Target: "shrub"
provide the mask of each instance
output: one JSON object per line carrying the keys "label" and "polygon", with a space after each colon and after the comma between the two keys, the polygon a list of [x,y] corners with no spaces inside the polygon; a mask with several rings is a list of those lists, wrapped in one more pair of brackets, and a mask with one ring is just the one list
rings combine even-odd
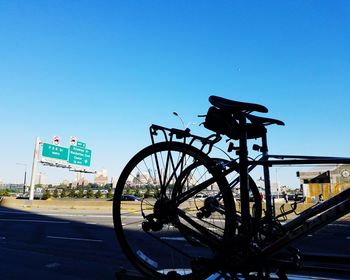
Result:
{"label": "shrub", "polygon": [[58,189],[56,188],[53,193],[53,197],[56,198],[60,197],[59,196]]}
{"label": "shrub", "polygon": [[51,196],[51,194],[49,190],[47,189],[45,189],[42,197],[43,200],[49,199]]}
{"label": "shrub", "polygon": [[109,188],[108,191],[107,195],[107,199],[112,199],[113,197],[113,192],[112,188]]}
{"label": "shrub", "polygon": [[91,187],[89,187],[87,191],[86,197],[89,198],[93,198],[94,196],[94,195],[93,191]]}
{"label": "shrub", "polygon": [[76,196],[75,193],[75,191],[72,187],[69,192],[68,197],[73,198]]}
{"label": "shrub", "polygon": [[61,194],[61,198],[66,198],[67,197],[67,193],[66,188],[63,188]]}
{"label": "shrub", "polygon": [[101,198],[102,196],[102,194],[100,190],[98,190],[95,195],[95,198]]}

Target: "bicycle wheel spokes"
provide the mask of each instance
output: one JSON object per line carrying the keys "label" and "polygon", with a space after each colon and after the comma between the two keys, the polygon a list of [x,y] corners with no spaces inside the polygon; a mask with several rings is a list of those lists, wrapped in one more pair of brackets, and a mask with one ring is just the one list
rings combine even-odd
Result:
{"label": "bicycle wheel spokes", "polygon": [[[257,230],[261,222],[262,212],[262,197],[258,188],[252,177],[248,175],[248,186],[249,192],[250,210],[250,214],[253,233]],[[237,166],[233,165],[228,161],[223,159],[214,159],[217,164],[222,167],[222,174],[225,175],[226,179],[229,183],[229,185],[235,198],[237,202],[236,204],[237,212],[241,212],[240,206],[241,208],[240,197],[240,191],[241,187],[240,182],[240,176],[238,171]],[[240,225],[241,222],[239,213],[237,213],[237,221]]]}
{"label": "bicycle wheel spokes", "polygon": [[[155,279],[165,277],[164,275],[170,273],[178,273],[187,279],[200,279],[212,272],[204,267],[199,268],[196,259],[200,257],[206,259],[212,258],[216,250],[223,241],[229,228],[225,219],[225,212],[217,212],[210,217],[201,219],[197,217],[198,210],[204,202],[204,195],[208,196],[210,190],[224,188],[224,180],[213,170],[209,158],[194,148],[180,143],[172,143],[171,148],[168,143],[159,143],[144,149],[133,158],[124,169],[119,179],[114,198],[113,216],[117,237],[123,250],[132,262],[142,271]],[[176,203],[177,196],[192,189],[209,179],[212,183],[192,196],[188,196],[180,203]],[[143,193],[144,197],[139,201],[122,201],[122,195],[136,193]],[[225,196],[219,208],[225,209],[224,203],[233,200]],[[229,213],[233,214],[231,209]]]}
{"label": "bicycle wheel spokes", "polygon": [[[220,239],[223,236],[225,227],[225,213],[223,205],[212,196],[219,191],[219,189],[215,178],[208,171],[208,169],[199,162],[195,162],[186,168],[179,177],[175,185],[172,196],[178,207],[185,210],[178,212],[181,223],[199,231],[210,239],[215,236]],[[200,215],[201,211],[206,207],[210,207],[211,211],[210,215]],[[219,209],[224,211],[218,211]]]}

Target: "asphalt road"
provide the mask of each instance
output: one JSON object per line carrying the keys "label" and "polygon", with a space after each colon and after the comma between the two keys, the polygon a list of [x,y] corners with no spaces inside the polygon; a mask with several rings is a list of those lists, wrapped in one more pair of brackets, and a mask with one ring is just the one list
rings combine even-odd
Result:
{"label": "asphalt road", "polygon": [[306,254],[318,254],[329,255],[346,256],[350,258],[350,215],[348,215],[332,223],[319,230],[313,234],[307,236],[302,240],[296,243],[296,245],[303,249]]}
{"label": "asphalt road", "polygon": [[52,211],[46,210],[26,211],[16,210],[0,207],[0,279],[75,279],[116,279],[115,273],[123,267],[129,270],[134,270],[125,258],[117,243],[114,233],[111,213],[80,211]]}
{"label": "asphalt road", "polygon": [[[115,273],[123,267],[132,272],[136,271],[124,256],[119,247],[113,230],[112,213],[98,211],[60,210],[52,210],[40,209],[28,211],[18,210],[0,207],[0,279],[51,279],[116,279]],[[301,241],[296,245],[308,255],[338,255],[350,257],[350,219],[348,217],[331,224],[310,236],[306,237]]]}

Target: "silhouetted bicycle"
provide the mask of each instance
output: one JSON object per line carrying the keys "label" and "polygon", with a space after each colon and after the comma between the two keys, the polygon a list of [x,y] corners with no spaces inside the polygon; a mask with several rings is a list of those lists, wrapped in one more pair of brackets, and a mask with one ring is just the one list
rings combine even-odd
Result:
{"label": "silhouetted bicycle", "polygon": [[[190,133],[189,129],[181,130],[152,125],[150,129],[152,144],[139,152],[132,158],[121,173],[114,196],[113,207],[114,228],[121,247],[131,262],[141,271],[153,279],[204,279],[216,272],[228,279],[234,279],[239,275],[248,279],[253,276],[257,279],[269,279],[270,272],[276,272],[280,279],[287,279],[286,271],[297,269],[301,264],[300,250],[291,246],[292,242],[350,212],[350,188],[334,197],[303,212],[296,218],[282,225],[274,213],[271,195],[269,167],[277,165],[350,163],[350,158],[297,156],[293,155],[269,155],[266,134],[266,125],[285,125],[282,121],[253,115],[252,112],[267,113],[267,108],[261,105],[234,101],[211,95],[209,99],[213,106],[209,110],[204,123],[205,127],[216,133],[207,137],[201,137]],[[221,140],[221,134],[239,142],[238,146],[229,145],[229,152],[237,152],[238,159],[223,159],[210,156],[213,146]],[[266,208],[264,212],[259,190],[248,172],[261,165],[264,173]],[[247,143],[249,139],[261,139],[261,145],[254,145],[253,149],[261,154],[257,159],[249,159]],[[143,197],[141,201],[126,202],[121,200],[122,196],[134,191],[143,192]],[[231,190],[239,188],[240,206],[236,206]],[[161,143],[156,141],[156,137],[162,137]]]}

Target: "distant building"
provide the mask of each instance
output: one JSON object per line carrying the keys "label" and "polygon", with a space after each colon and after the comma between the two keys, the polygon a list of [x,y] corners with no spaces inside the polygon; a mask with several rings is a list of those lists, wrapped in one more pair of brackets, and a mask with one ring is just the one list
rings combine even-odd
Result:
{"label": "distant building", "polygon": [[22,191],[23,189],[23,184],[13,184],[9,183],[9,184],[2,183],[1,185],[0,183],[0,189],[7,189],[13,191]]}
{"label": "distant building", "polygon": [[[281,186],[280,182],[276,182],[271,181],[270,183],[270,187],[271,195],[278,197],[281,193]],[[260,191],[264,192],[265,190],[265,183],[263,178],[261,177],[257,180],[255,180],[255,182],[259,190]]]}
{"label": "distant building", "polygon": [[298,176],[300,180],[300,184],[306,198],[306,202],[317,202],[320,194],[322,194],[325,200],[330,198],[350,187],[350,165],[345,164],[341,164],[336,166],[324,166],[319,168],[304,172],[297,172],[297,176]]}
{"label": "distant building", "polygon": [[134,178],[132,179],[132,183],[135,185],[144,185],[151,184],[153,182],[152,178],[147,171],[143,172],[138,172]]}
{"label": "distant building", "polygon": [[116,187],[117,181],[118,181],[116,177],[113,176],[111,180],[112,185],[112,189],[115,189]]}
{"label": "distant building", "polygon": [[47,185],[47,177],[46,173],[39,172],[38,177],[38,184],[45,186]]}
{"label": "distant building", "polygon": [[[127,180],[126,184],[129,186],[134,188],[139,187],[152,186],[156,186],[160,184],[158,178],[157,174],[153,174],[149,171],[139,171],[135,173],[137,174],[130,174]],[[187,186],[190,186],[198,183],[198,181],[202,178],[198,178],[197,174],[188,174],[186,178],[186,183],[183,182],[183,188],[187,189]],[[218,187],[216,183],[213,183],[213,184],[207,187],[205,191],[213,191],[218,190]],[[167,183],[170,185],[175,184],[177,179],[178,178],[174,177]]]}
{"label": "distant building", "polygon": [[156,178],[155,174],[152,174],[148,171],[142,171],[135,174],[130,174],[127,180],[127,184],[132,187],[144,186],[149,185],[155,185],[159,184]]}
{"label": "distant building", "polygon": [[62,181],[61,185],[68,186],[69,186],[70,183],[69,182],[66,178],[64,181],[63,179],[63,183]]}
{"label": "distant building", "polygon": [[94,183],[100,186],[103,186],[107,184],[108,182],[107,170],[103,169],[102,170],[97,172],[95,176]]}
{"label": "distant building", "polygon": [[78,185],[81,186],[87,186],[89,183],[90,182],[86,179],[82,177],[83,178],[80,178],[79,182],[78,180]]}
{"label": "distant building", "polygon": [[72,183],[72,187],[75,188],[79,186],[87,186],[89,183],[89,181],[83,177],[82,173],[78,172],[76,172],[75,175],[74,179]]}

